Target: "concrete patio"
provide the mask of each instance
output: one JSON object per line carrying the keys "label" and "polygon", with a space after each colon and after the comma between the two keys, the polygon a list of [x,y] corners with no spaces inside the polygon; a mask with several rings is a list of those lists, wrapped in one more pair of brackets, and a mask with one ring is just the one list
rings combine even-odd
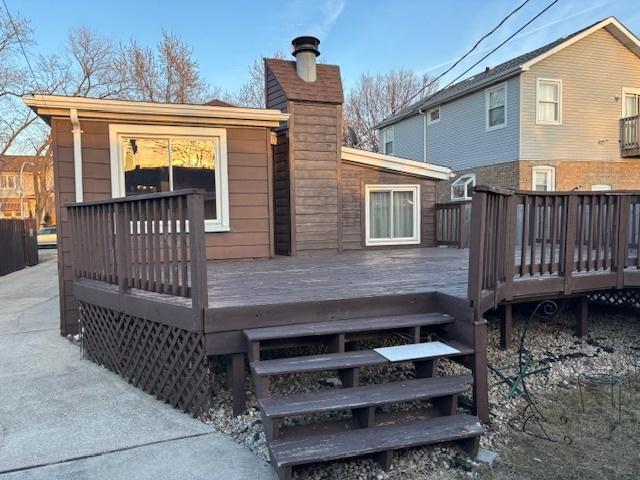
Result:
{"label": "concrete patio", "polygon": [[55,255],[48,251],[44,257],[49,259],[37,266],[0,278],[0,466],[0,479],[105,479],[124,478],[147,479],[272,479],[270,467],[250,452],[208,426],[164,404],[126,383],[121,378],[98,366],[81,358],[80,349],[59,335],[58,287]]}

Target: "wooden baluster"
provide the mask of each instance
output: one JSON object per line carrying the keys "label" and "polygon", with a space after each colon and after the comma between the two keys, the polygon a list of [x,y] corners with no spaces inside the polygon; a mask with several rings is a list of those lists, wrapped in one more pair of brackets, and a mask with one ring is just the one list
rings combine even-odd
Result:
{"label": "wooden baluster", "polygon": [[618,197],[618,240],[616,250],[617,258],[616,262],[617,272],[617,288],[624,288],[624,273],[628,254],[628,231],[629,213],[630,197],[625,195]]}
{"label": "wooden baluster", "polygon": [[174,296],[179,294],[179,273],[178,240],[177,231],[178,219],[176,202],[174,198],[169,198],[169,215],[170,233],[171,255],[171,292]]}
{"label": "wooden baluster", "polygon": [[158,210],[160,205],[159,204],[160,200],[157,199],[153,201],[153,237],[154,249],[153,247],[154,256],[153,260],[154,264],[154,291],[162,294],[162,267],[161,260],[162,258],[160,241],[161,237],[160,228],[160,218]]}
{"label": "wooden baluster", "polygon": [[579,204],[579,198],[575,195],[569,195],[567,200],[565,200],[565,206],[566,212],[563,239],[564,237],[564,245],[560,247],[565,251],[563,255],[564,261],[564,291],[565,295],[571,294],[573,290],[573,273],[575,266],[575,253],[576,231],[576,227]]}
{"label": "wooden baluster", "polygon": [[551,207],[551,221],[550,244],[550,255],[549,268],[548,273],[552,274],[557,271],[557,267],[555,267],[555,262],[557,261],[556,248],[557,241],[558,207],[558,197],[554,195],[552,198]]}
{"label": "wooden baluster", "polygon": [[547,223],[548,219],[548,196],[545,195],[543,198],[542,211],[542,237],[540,267],[540,275],[544,274],[546,270],[546,247],[548,231]]}
{"label": "wooden baluster", "polygon": [[595,241],[595,250],[594,269],[599,271],[600,267],[600,254],[601,250],[602,230],[602,206],[603,196],[598,194],[597,199],[596,223],[596,231],[594,235]]}
{"label": "wooden baluster", "polygon": [[180,224],[180,235],[179,235],[181,246],[181,296],[188,297],[189,295],[188,268],[188,255],[186,237],[187,233],[186,218],[186,207],[183,196],[178,197],[178,201]]}

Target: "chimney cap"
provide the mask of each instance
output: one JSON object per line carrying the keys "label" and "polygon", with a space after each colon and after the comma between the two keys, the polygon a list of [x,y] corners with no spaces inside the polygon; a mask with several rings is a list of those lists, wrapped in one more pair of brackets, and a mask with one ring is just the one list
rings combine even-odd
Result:
{"label": "chimney cap", "polygon": [[292,45],[293,49],[292,53],[295,57],[299,52],[309,51],[314,53],[318,57],[320,54],[318,47],[321,41],[315,37],[311,36],[300,36],[292,39]]}

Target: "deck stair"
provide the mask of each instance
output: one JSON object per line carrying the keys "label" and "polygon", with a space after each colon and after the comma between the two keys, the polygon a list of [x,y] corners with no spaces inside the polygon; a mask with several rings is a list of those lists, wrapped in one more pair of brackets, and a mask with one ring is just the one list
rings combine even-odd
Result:
{"label": "deck stair", "polygon": [[[385,469],[389,469],[393,450],[437,443],[455,441],[471,454],[475,454],[483,430],[477,417],[457,412],[457,399],[473,382],[472,375],[435,376],[435,367],[440,359],[447,359],[469,366],[474,353],[473,348],[455,339],[455,318],[449,315],[438,313],[417,314],[362,318],[244,330],[250,359],[250,364],[273,468],[281,480],[290,480],[294,466],[369,455]],[[375,336],[390,331],[403,331],[413,343],[434,345],[435,340],[457,350],[453,352],[421,353],[408,360],[415,365],[415,378],[398,380],[380,384],[360,385],[360,368],[391,363],[388,358],[375,350],[357,350],[353,340]],[[309,373],[319,371],[338,371],[343,388],[289,395],[271,395],[270,380],[273,376]],[[274,345],[303,343],[319,338],[330,347],[327,354],[267,359],[262,359],[262,353]],[[308,418],[300,424],[289,425],[286,420],[308,415],[316,421],[310,422]],[[406,408],[394,409],[390,407],[404,403]],[[346,415],[327,417],[328,413],[342,413]]]}

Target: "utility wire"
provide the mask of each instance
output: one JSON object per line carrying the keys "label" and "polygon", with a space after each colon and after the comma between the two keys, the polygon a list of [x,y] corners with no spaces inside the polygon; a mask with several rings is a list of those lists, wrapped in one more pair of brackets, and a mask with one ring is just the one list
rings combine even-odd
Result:
{"label": "utility wire", "polygon": [[[554,0],[549,4],[542,10],[526,23],[488,53],[475,63],[468,68],[454,79],[441,90],[443,90],[451,86],[459,79],[465,75],[474,68],[496,51],[517,35],[534,21],[542,15],[560,0]],[[425,103],[438,93],[438,91],[424,100]]]}
{"label": "utility wire", "polygon": [[37,78],[27,55],[26,50],[21,39],[14,21],[10,11],[5,0],[2,0],[5,10],[8,16],[9,21],[11,25],[17,40],[21,51],[24,57],[27,64],[29,70],[33,78],[36,89],[40,89]]}
{"label": "utility wire", "polygon": [[425,90],[436,83],[441,78],[452,70],[474,51],[483,41],[494,33],[510,18],[527,4],[531,0],[526,0],[518,6],[506,16],[490,31],[485,34],[462,56],[449,68],[437,76],[427,84],[422,87],[414,94],[410,97],[397,109],[400,110],[418,96]]}

